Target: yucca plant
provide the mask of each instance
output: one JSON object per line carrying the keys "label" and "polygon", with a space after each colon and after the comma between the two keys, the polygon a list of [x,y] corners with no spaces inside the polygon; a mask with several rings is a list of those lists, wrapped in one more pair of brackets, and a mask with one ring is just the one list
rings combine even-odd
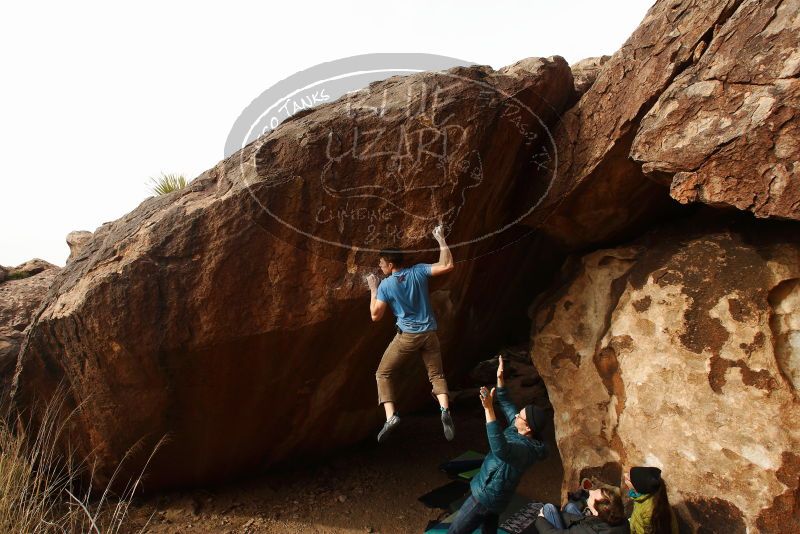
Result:
{"label": "yucca plant", "polygon": [[150,188],[154,195],[162,195],[170,193],[186,187],[188,184],[188,180],[182,174],[161,172],[160,176],[150,178]]}

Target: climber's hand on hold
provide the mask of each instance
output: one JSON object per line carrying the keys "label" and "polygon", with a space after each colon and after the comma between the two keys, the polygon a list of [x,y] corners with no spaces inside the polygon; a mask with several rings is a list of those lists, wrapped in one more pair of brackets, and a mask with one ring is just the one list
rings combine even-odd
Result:
{"label": "climber's hand on hold", "polygon": [[440,224],[434,228],[433,233],[433,237],[440,243],[445,240],[443,226]]}
{"label": "climber's hand on hold", "polygon": [[365,278],[370,291],[377,291],[378,284],[378,280],[377,276],[373,273],[369,273]]}

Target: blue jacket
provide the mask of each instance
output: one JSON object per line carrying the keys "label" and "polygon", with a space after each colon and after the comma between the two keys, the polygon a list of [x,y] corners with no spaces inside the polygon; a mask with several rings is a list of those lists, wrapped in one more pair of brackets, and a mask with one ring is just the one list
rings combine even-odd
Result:
{"label": "blue jacket", "polygon": [[506,388],[496,388],[496,398],[509,424],[503,432],[497,420],[486,424],[488,440],[491,450],[484,460],[479,472],[472,480],[470,485],[472,494],[479,502],[493,512],[500,514],[509,503],[525,470],[535,462],[544,458],[547,454],[546,445],[541,441],[520,435],[513,424],[514,418],[519,411],[509,398]]}

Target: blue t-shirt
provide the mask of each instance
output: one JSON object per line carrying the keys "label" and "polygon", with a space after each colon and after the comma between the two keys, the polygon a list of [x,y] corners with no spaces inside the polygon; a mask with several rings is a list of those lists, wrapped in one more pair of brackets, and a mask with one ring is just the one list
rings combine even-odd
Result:
{"label": "blue t-shirt", "polygon": [[432,274],[432,264],[421,263],[394,272],[380,283],[377,292],[376,298],[388,304],[397,318],[396,323],[402,332],[418,333],[437,329],[437,325],[430,302],[428,292],[428,279]]}

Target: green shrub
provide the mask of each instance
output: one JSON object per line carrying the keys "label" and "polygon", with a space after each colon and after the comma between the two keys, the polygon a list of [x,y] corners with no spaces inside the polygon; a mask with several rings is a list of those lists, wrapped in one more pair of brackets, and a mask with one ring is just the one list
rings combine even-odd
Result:
{"label": "green shrub", "polygon": [[152,193],[159,196],[179,190],[187,186],[189,182],[187,180],[183,175],[175,173],[166,173],[162,172],[160,176],[150,178],[150,186]]}

